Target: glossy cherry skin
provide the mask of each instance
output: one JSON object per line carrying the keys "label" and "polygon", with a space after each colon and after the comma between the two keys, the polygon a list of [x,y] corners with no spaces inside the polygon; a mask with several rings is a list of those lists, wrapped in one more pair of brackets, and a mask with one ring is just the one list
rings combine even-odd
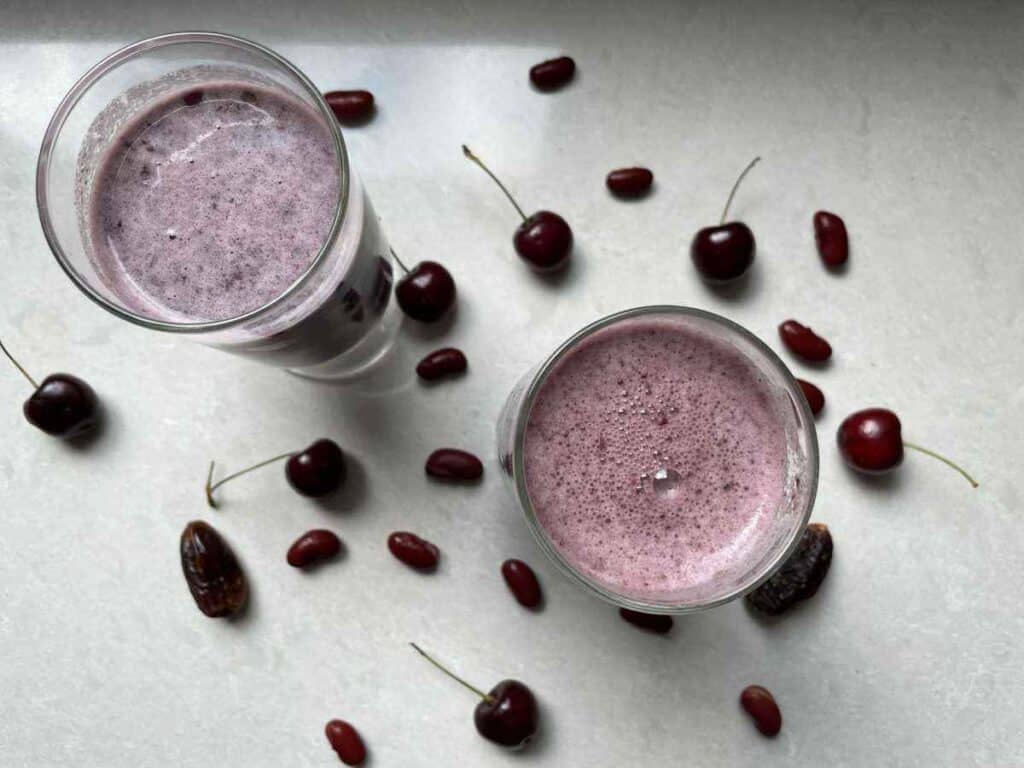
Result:
{"label": "glossy cherry skin", "polygon": [[576,67],[574,60],[566,55],[539,63],[530,69],[530,79],[534,86],[541,90],[548,91],[558,89],[567,83],[573,78]]}
{"label": "glossy cherry skin", "polygon": [[367,754],[365,746],[357,730],[348,722],[336,719],[329,721],[325,727],[325,733],[327,740],[338,756],[341,761],[350,766],[358,766],[364,762]]}
{"label": "glossy cherry skin", "polygon": [[897,467],[902,463],[904,454],[900,420],[892,411],[881,408],[870,408],[853,413],[842,422],[837,433],[837,442],[842,457],[849,466],[859,471],[871,474],[883,474]]}
{"label": "glossy cherry skin", "polygon": [[843,219],[835,214],[825,211],[817,211],[813,217],[813,223],[817,248],[824,264],[832,269],[841,266],[848,260],[849,250],[848,234]]}
{"label": "glossy cherry skin", "polygon": [[289,565],[298,568],[304,568],[323,560],[329,559],[338,555],[342,547],[342,543],[338,536],[329,530],[321,529],[315,529],[307,532],[298,538],[288,550],[286,558]]}
{"label": "glossy cherry skin", "polygon": [[364,90],[339,90],[325,93],[324,98],[339,121],[345,123],[359,122],[365,120],[373,114],[375,106],[374,96],[371,92]]}
{"label": "glossy cherry skin", "polygon": [[440,480],[455,481],[473,481],[479,479],[483,473],[483,464],[475,455],[459,449],[441,448],[431,453],[425,464],[425,470],[428,475]]}
{"label": "glossy cherry skin", "polygon": [[542,593],[540,585],[535,573],[529,565],[519,559],[510,559],[502,562],[501,571],[502,575],[507,585],[517,601],[523,606],[531,609],[539,606],[542,600]]}
{"label": "glossy cherry skin", "polygon": [[440,551],[436,545],[412,533],[404,532],[395,532],[390,535],[387,542],[389,550],[398,560],[413,568],[426,571],[435,569],[439,561]]}
{"label": "glossy cherry skin", "polygon": [[648,614],[620,607],[619,611],[621,618],[637,627],[656,634],[667,634],[674,627],[674,622],[671,616],[666,615]]}
{"label": "glossy cherry skin", "polygon": [[84,381],[70,374],[56,373],[46,377],[23,405],[24,416],[33,425],[50,435],[62,438],[73,438],[89,432],[97,425],[99,416],[98,399],[92,388]]}
{"label": "glossy cherry skin", "polygon": [[474,713],[474,722],[479,733],[485,738],[504,747],[514,749],[522,747],[536,734],[539,723],[539,714],[536,700],[530,689],[519,681],[508,679],[498,683],[476,707]]}
{"label": "glossy cherry skin", "polygon": [[705,281],[712,283],[725,283],[741,277],[750,267],[754,261],[756,246],[754,235],[748,226],[741,222],[732,222],[705,228],[698,231],[691,244],[691,258],[696,268]]}
{"label": "glossy cherry skin", "polygon": [[786,347],[794,354],[807,361],[819,363],[829,359],[832,353],[832,349],[829,343],[823,338],[819,336],[810,328],[794,320],[790,319],[783,322],[778,329],[780,338]]}
{"label": "glossy cherry skin", "polygon": [[286,476],[290,485],[300,494],[310,497],[323,497],[337,490],[344,482],[346,475],[346,467],[344,455],[341,449],[334,441],[327,439],[319,439],[301,452],[290,457],[286,464]]}
{"label": "glossy cherry skin", "polygon": [[399,280],[396,289],[396,299],[404,313],[415,320],[428,323],[438,321],[455,302],[456,294],[455,282],[446,268],[437,262],[424,261],[417,264]]}
{"label": "glossy cherry skin", "polygon": [[445,377],[466,371],[468,363],[464,353],[455,348],[442,348],[427,355],[417,364],[416,371],[421,380],[432,381]]}
{"label": "glossy cherry skin", "polygon": [[768,737],[775,737],[781,729],[782,717],[778,706],[772,694],[762,686],[752,685],[745,688],[741,693],[740,702],[744,710],[754,719],[756,726],[761,733]]}
{"label": "glossy cherry skin", "polygon": [[567,222],[558,214],[548,211],[540,211],[533,214],[520,224],[514,235],[514,246],[519,256],[538,272],[550,272],[562,268],[568,263],[573,245],[573,233]]}
{"label": "glossy cherry skin", "polygon": [[812,413],[817,416],[824,407],[825,403],[825,397],[822,391],[815,385],[805,380],[797,378],[796,380],[802,391]]}
{"label": "glossy cherry skin", "polygon": [[614,170],[606,176],[606,185],[610,192],[621,198],[636,198],[646,195],[652,186],[654,177],[649,169],[641,167],[633,167]]}

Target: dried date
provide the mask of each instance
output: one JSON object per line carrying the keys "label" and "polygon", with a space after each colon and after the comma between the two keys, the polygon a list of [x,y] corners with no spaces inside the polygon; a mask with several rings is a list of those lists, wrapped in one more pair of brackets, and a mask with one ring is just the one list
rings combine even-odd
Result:
{"label": "dried date", "polygon": [[805,531],[796,550],[777,572],[761,586],[746,596],[749,604],[760,611],[772,615],[781,614],[795,604],[813,596],[827,575],[833,554],[833,542],[827,526],[821,523],[810,523]]}
{"label": "dried date", "polygon": [[245,576],[235,555],[227,543],[213,527],[203,521],[192,521],[184,528],[180,543],[180,555],[183,572],[190,591],[199,609],[207,616],[216,618],[233,616],[242,609],[248,596],[248,588]]}

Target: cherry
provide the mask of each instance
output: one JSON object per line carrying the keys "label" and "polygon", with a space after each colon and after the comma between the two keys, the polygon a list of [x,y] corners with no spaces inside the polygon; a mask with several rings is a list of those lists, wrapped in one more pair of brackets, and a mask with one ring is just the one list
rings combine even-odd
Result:
{"label": "cherry", "polygon": [[477,480],[483,475],[483,464],[475,455],[462,450],[450,448],[440,448],[431,453],[425,464],[425,470],[428,475],[440,480],[455,481],[472,481]]}
{"label": "cherry", "polygon": [[691,245],[691,258],[697,270],[706,281],[713,283],[723,283],[737,279],[745,273],[754,261],[756,246],[754,236],[749,227],[741,222],[726,222],[729,208],[738,187],[750,170],[760,161],[760,157],[755,157],[741,173],[734,183],[724,207],[719,225],[702,228],[695,235]]}
{"label": "cherry", "polygon": [[205,488],[206,498],[210,507],[216,508],[217,504],[213,497],[214,491],[225,483],[235,478],[278,461],[287,459],[286,470],[286,478],[293,489],[302,495],[317,498],[328,495],[338,489],[344,482],[346,475],[346,467],[344,455],[341,449],[334,441],[324,438],[314,442],[302,451],[282,454],[263,461],[227,476],[215,483],[212,480],[215,462],[211,461]]}
{"label": "cherry", "polygon": [[325,727],[325,735],[330,745],[338,755],[340,760],[347,765],[354,766],[360,765],[365,761],[367,753],[365,746],[357,730],[349,723],[342,720],[335,719],[328,722]]}
{"label": "cherry", "polygon": [[429,323],[439,320],[455,302],[456,294],[455,282],[446,268],[437,262],[431,261],[418,262],[410,271],[392,249],[391,254],[405,273],[396,286],[396,298],[400,307],[406,315],[421,322]]}
{"label": "cherry", "polygon": [[0,349],[36,390],[23,404],[23,415],[31,424],[50,435],[66,439],[78,437],[92,430],[99,421],[98,399],[93,389],[84,381],[70,374],[58,373],[49,375],[39,384],[10,353],[0,340]]}
{"label": "cherry", "polygon": [[304,568],[320,561],[333,558],[341,551],[342,543],[338,536],[329,530],[321,529],[315,529],[305,533],[296,540],[288,550],[286,558],[289,565],[298,568]]}
{"label": "cherry", "polygon": [[752,685],[745,688],[741,693],[740,702],[743,708],[754,720],[757,728],[764,736],[773,737],[781,731],[782,717],[779,708],[772,694],[764,687],[757,685]]}
{"label": "cherry", "polygon": [[325,93],[324,98],[338,120],[343,123],[356,123],[364,121],[371,116],[375,108],[375,102],[373,94],[366,90],[337,90]]}
{"label": "cherry", "polygon": [[619,613],[622,619],[637,627],[656,634],[667,634],[674,627],[674,622],[671,616],[666,615],[648,614],[624,608],[620,608]]}
{"label": "cherry", "polygon": [[842,457],[850,467],[868,474],[884,474],[898,467],[903,461],[904,447],[919,451],[939,460],[956,470],[975,488],[979,485],[968,472],[948,458],[923,447],[903,440],[901,434],[901,422],[894,412],[882,408],[868,408],[851,414],[841,424],[837,433],[837,442]]}
{"label": "cherry", "polygon": [[448,375],[464,372],[468,364],[465,355],[459,350],[455,348],[442,348],[430,353],[417,364],[416,371],[419,377],[427,381],[433,381]]}
{"label": "cherry", "polygon": [[824,407],[825,403],[825,398],[823,392],[815,385],[802,379],[797,378],[796,380],[802,391],[812,413],[817,416]]}
{"label": "cherry", "polygon": [[637,198],[646,195],[652,186],[654,177],[649,169],[641,167],[631,167],[611,171],[606,178],[606,186],[616,196],[622,198]]}
{"label": "cherry", "polygon": [[529,74],[531,82],[540,90],[549,91],[557,89],[569,82],[574,76],[576,66],[574,60],[566,55],[539,63],[531,68]]}
{"label": "cherry", "polygon": [[410,532],[394,532],[388,538],[387,544],[392,555],[405,564],[419,570],[432,570],[437,566],[440,555],[438,547],[432,543]]}
{"label": "cherry", "polygon": [[573,245],[573,236],[571,228],[565,220],[557,214],[546,210],[539,211],[527,217],[509,191],[491,171],[467,146],[463,144],[462,148],[465,156],[477,165],[493,180],[506,196],[523,220],[515,232],[513,242],[518,255],[535,270],[541,272],[551,272],[562,268],[568,263]]}
{"label": "cherry", "polygon": [[437,668],[481,698],[474,712],[474,722],[477,730],[485,738],[501,746],[513,749],[522,748],[536,734],[539,724],[539,713],[536,700],[531,690],[521,682],[510,679],[502,680],[486,694],[453,673],[430,656],[414,643],[409,643],[415,650]]}
{"label": "cherry", "polygon": [[778,330],[781,339],[785,346],[794,354],[809,362],[823,362],[831,357],[832,349],[830,345],[826,340],[814,333],[812,329],[790,318],[779,325]]}
{"label": "cherry", "polygon": [[542,591],[538,580],[532,568],[523,561],[516,559],[508,559],[502,563],[501,568],[502,575],[507,585],[517,601],[523,606],[531,609],[539,606],[542,599]]}
{"label": "cherry", "polygon": [[847,262],[849,251],[848,235],[843,219],[837,215],[826,211],[817,211],[813,217],[813,224],[818,252],[824,264],[830,268],[840,267]]}

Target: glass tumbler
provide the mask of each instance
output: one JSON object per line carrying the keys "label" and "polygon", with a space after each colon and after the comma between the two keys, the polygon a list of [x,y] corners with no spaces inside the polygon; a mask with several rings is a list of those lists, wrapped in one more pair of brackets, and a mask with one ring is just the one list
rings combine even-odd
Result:
{"label": "glass tumbler", "polygon": [[[390,349],[402,318],[392,298],[393,269],[390,249],[357,176],[351,170],[340,127],[319,91],[299,69],[271,49],[240,38],[219,33],[183,32],[151,37],[116,51],[91,68],[65,96],[47,128],[37,166],[37,201],[43,231],[56,259],[69,277],[90,299],[120,318],[151,329],[190,336],[202,343],[313,378],[343,379],[359,375],[381,360]],[[227,81],[252,84],[306,104],[330,134],[335,162],[325,172],[337,174],[339,192],[329,233],[306,270],[277,297],[243,314],[225,319],[193,321],[185,317],[148,314],[126,303],[111,287],[111,281],[92,256],[88,224],[89,190],[113,138],[133,117],[167,95],[206,83]]]}
{"label": "glass tumbler", "polygon": [[[496,425],[498,456],[506,481],[538,544],[564,574],[586,590],[615,605],[646,613],[682,614],[718,606],[746,594],[771,576],[786,560],[798,544],[812,511],[818,479],[818,448],[814,420],[799,385],[779,357],[753,334],[730,320],[698,309],[673,306],[649,306],[630,309],[602,318],[574,334],[520,380],[509,395]],[[524,467],[524,447],[533,405],[549,374],[584,340],[611,327],[651,319],[663,320],[726,344],[742,356],[767,385],[775,412],[784,426],[786,453],[785,480],[781,503],[773,510],[766,543],[748,558],[720,570],[711,580],[663,598],[640,597],[610,588],[575,567],[548,536],[532,505]]]}

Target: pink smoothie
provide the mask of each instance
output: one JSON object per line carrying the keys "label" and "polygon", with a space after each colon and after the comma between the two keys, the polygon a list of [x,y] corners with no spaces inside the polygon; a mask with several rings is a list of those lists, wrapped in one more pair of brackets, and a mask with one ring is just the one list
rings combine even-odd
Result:
{"label": "pink smoothie", "polygon": [[768,547],[773,515],[784,494],[787,452],[784,425],[768,386],[750,362],[728,343],[664,318],[635,318],[609,326],[583,340],[555,365],[538,392],[528,422],[524,445],[525,481],[539,522],[557,549],[577,570],[615,592],[639,599],[667,600],[714,580],[718,573],[757,559]]}
{"label": "pink smoothie", "polygon": [[165,320],[215,320],[233,317],[263,305],[281,294],[309,267],[329,233],[339,194],[332,136],[310,107],[291,97],[248,84],[218,83],[172,94],[131,120],[114,140],[94,179],[88,219],[93,260],[107,285],[133,310]]}

